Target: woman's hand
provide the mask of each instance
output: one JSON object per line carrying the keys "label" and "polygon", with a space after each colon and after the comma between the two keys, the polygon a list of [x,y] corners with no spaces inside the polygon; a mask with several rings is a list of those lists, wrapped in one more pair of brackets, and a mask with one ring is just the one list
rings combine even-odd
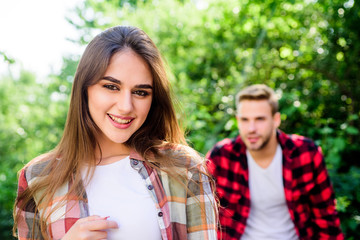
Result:
{"label": "woman's hand", "polygon": [[85,218],[79,219],[70,229],[65,235],[62,239],[63,240],[96,240],[105,239],[107,238],[107,234],[106,230],[118,228],[117,222],[113,221],[107,220],[108,217],[102,217],[94,215]]}

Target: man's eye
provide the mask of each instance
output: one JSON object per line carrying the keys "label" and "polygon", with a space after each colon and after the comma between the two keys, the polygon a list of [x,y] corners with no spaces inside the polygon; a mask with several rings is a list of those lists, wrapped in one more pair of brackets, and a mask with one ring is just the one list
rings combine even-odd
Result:
{"label": "man's eye", "polygon": [[135,94],[139,96],[146,96],[150,94],[146,91],[141,90],[137,90],[133,92]]}
{"label": "man's eye", "polygon": [[120,89],[115,85],[109,84],[107,84],[102,87],[106,88],[110,90],[111,90],[115,91]]}

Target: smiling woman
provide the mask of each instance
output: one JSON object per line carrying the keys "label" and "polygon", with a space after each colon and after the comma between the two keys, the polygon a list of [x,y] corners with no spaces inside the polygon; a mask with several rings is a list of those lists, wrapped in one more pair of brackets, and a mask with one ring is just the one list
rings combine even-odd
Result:
{"label": "smiling woman", "polygon": [[125,49],[120,52],[114,54],[111,58],[103,78],[97,83],[88,88],[88,97],[90,114],[96,125],[100,128],[101,132],[97,137],[99,139],[100,149],[115,149],[120,151],[122,145],[142,126],[146,119],[150,109],[152,101],[152,90],[153,80],[150,68],[144,60],[131,49]]}
{"label": "smiling woman", "polygon": [[17,231],[19,239],[205,239],[216,239],[217,210],[213,194],[212,180],[208,175],[202,158],[186,144],[184,135],[178,124],[170,95],[169,84],[160,54],[153,41],[139,28],[118,26],[102,32],[89,43],[80,61],[75,75],[67,121],[61,141],[54,150],[38,157],[25,166],[20,173],[18,193],[14,210],[14,235]]}

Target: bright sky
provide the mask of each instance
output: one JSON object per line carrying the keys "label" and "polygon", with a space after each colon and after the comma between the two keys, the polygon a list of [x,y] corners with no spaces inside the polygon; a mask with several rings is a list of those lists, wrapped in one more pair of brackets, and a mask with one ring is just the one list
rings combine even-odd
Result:
{"label": "bright sky", "polygon": [[[84,0],[0,0],[0,51],[16,61],[16,65],[10,67],[12,74],[16,76],[20,67],[33,72],[40,77],[44,77],[51,72],[57,73],[60,70],[63,56],[67,54],[81,54],[83,49],[67,40],[67,38],[76,39],[77,33],[75,28],[65,20],[65,16],[71,16],[70,11],[80,2]],[[9,72],[9,65],[4,62],[2,56],[0,56],[0,76]]]}

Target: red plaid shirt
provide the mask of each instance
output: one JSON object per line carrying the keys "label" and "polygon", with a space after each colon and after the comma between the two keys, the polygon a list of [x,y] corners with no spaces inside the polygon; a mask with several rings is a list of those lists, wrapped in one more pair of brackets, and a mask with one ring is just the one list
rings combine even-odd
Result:
{"label": "red plaid shirt", "polygon": [[[335,207],[335,195],[329,179],[321,149],[310,140],[304,137],[297,135],[288,135],[278,130],[277,136],[278,141],[282,148],[283,158],[283,180],[285,196],[290,215],[300,239],[343,239],[344,237],[340,228],[340,222]],[[222,230],[218,235],[218,239],[234,240],[238,240],[244,232],[247,219],[249,215],[251,202],[248,182],[249,178],[246,154],[246,147],[240,137],[240,135],[233,139],[225,139],[216,144],[210,152],[205,156],[209,159],[208,166],[209,170],[213,175],[217,182],[217,192],[220,199],[221,207],[219,213],[220,222]]]}

